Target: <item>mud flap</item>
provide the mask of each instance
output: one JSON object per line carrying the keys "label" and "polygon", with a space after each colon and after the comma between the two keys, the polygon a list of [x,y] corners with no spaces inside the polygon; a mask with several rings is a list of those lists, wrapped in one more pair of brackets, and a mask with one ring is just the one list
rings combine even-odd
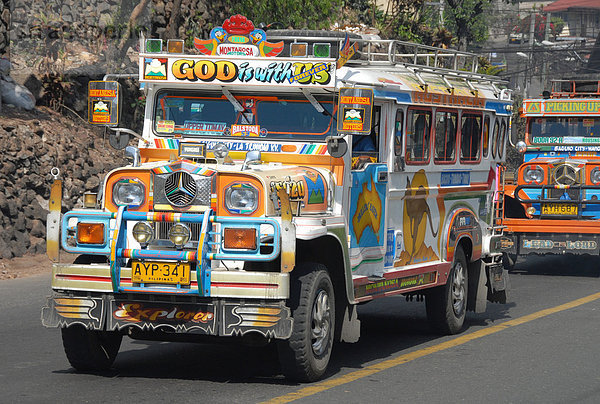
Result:
{"label": "mud flap", "polygon": [[467,310],[477,313],[485,312],[487,304],[487,293],[485,263],[480,259],[474,262],[473,262],[468,265],[468,287]]}
{"label": "mud flap", "polygon": [[345,308],[341,330],[340,340],[341,342],[354,343],[358,342],[360,335],[360,321],[357,316],[357,305],[350,305]]}
{"label": "mud flap", "polygon": [[508,272],[500,263],[494,264],[488,266],[488,277],[489,283],[487,299],[491,302],[504,304],[507,302],[509,285],[509,277]]}

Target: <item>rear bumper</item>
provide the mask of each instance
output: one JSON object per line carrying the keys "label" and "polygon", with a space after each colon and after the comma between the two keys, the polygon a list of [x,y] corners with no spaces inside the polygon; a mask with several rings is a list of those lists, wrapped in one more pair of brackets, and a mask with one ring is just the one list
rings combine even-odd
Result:
{"label": "rear bumper", "polygon": [[285,306],[285,301],[269,301],[233,299],[210,299],[194,297],[179,297],[175,299],[170,297],[154,296],[151,300],[138,295],[128,294],[121,296],[110,294],[71,293],[67,294],[54,292],[42,310],[42,324],[47,327],[67,327],[78,324],[93,330],[157,332],[175,334],[191,334],[217,336],[242,336],[248,333],[258,333],[270,338],[287,339],[291,334],[293,322],[289,308]]}

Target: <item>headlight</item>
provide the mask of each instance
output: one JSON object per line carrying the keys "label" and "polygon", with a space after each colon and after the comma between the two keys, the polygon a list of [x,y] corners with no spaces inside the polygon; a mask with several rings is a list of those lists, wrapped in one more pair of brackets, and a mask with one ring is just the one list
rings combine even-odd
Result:
{"label": "headlight", "polygon": [[595,185],[596,185],[600,184],[600,168],[598,167],[596,167],[591,171],[590,176],[590,181]]}
{"label": "headlight", "polygon": [[225,207],[230,213],[245,214],[251,214],[258,208],[258,190],[248,183],[239,183],[231,186],[225,191]]}
{"label": "headlight", "polygon": [[191,234],[190,229],[185,225],[181,223],[176,223],[169,229],[168,236],[170,240],[175,246],[177,248],[182,248],[189,241]]}
{"label": "headlight", "polygon": [[115,183],[113,187],[113,200],[115,204],[120,206],[124,205],[136,207],[140,206],[144,203],[145,195],[145,187],[138,179],[123,179]]}
{"label": "headlight", "polygon": [[147,222],[137,222],[133,227],[132,232],[134,237],[136,241],[142,245],[146,245],[152,240],[154,231],[151,225]]}
{"label": "headlight", "polygon": [[530,183],[534,182],[539,184],[543,182],[544,176],[544,171],[540,166],[530,167],[532,166],[528,166],[524,168],[523,175],[524,180],[526,183]]}

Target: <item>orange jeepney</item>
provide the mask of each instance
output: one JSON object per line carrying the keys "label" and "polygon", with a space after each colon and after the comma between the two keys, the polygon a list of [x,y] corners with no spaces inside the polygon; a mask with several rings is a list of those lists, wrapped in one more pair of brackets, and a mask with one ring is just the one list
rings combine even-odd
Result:
{"label": "orange jeepney", "polygon": [[523,162],[513,176],[506,171],[502,182],[504,190],[504,203],[500,205],[505,229],[502,245],[505,266],[512,267],[518,257],[533,254],[599,254],[600,230],[600,81],[596,80],[557,80],[552,82],[552,92],[545,91],[541,99],[524,99],[522,113],[526,120],[526,132],[524,141],[517,142],[517,150],[524,154]]}

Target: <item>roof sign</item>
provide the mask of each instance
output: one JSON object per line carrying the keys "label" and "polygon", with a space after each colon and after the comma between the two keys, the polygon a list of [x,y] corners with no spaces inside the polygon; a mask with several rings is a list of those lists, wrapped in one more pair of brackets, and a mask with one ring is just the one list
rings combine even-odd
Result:
{"label": "roof sign", "polygon": [[227,56],[277,56],[282,52],[284,45],[283,41],[275,43],[266,42],[266,34],[264,30],[255,28],[253,22],[244,16],[238,14],[224,21],[223,26],[213,28],[210,33],[210,39],[206,40],[195,38],[194,43],[195,47],[202,53],[206,55]]}

